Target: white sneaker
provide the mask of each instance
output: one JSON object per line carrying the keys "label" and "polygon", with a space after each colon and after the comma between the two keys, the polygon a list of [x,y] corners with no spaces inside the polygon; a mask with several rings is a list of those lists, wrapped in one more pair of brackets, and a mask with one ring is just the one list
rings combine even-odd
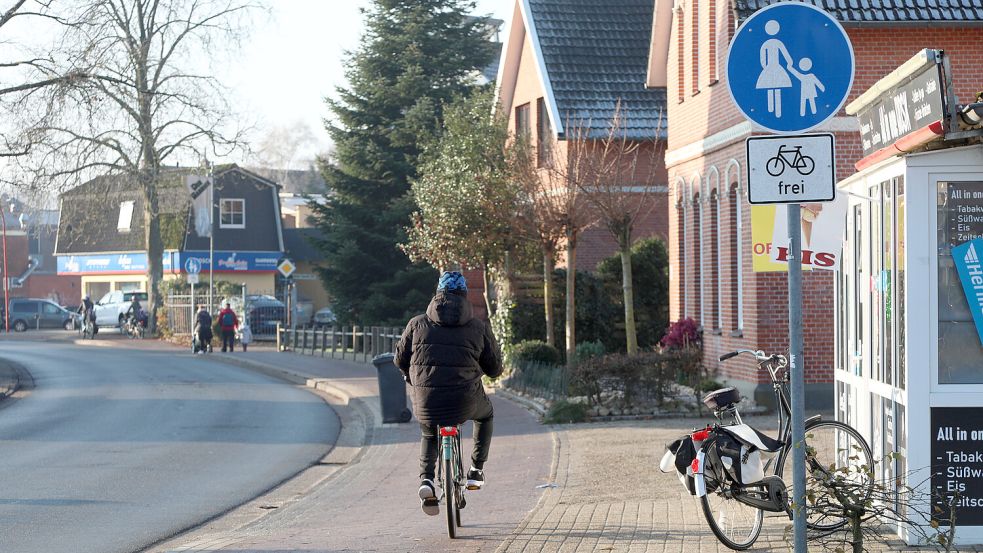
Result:
{"label": "white sneaker", "polygon": [[422,509],[427,515],[434,516],[439,515],[439,503],[436,494],[436,490],[432,481],[428,479],[421,480],[421,484],[418,492],[421,500],[421,505]]}
{"label": "white sneaker", "polygon": [[484,482],[484,476],[483,471],[472,466],[468,472],[467,475],[466,489],[473,491],[482,489]]}

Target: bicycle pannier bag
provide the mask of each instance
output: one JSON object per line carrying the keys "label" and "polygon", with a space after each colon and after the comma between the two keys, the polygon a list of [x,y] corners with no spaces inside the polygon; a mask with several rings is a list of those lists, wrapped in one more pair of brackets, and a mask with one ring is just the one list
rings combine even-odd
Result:
{"label": "bicycle pannier bag", "polygon": [[747,485],[757,483],[765,478],[765,465],[782,447],[781,442],[770,438],[745,424],[720,427],[720,431],[715,434],[714,453],[730,478],[736,483]]}
{"label": "bicycle pannier bag", "polygon": [[665,473],[675,472],[679,480],[691,495],[695,495],[696,491],[693,469],[692,465],[701,446],[707,435],[705,428],[683,436],[666,445],[666,451],[660,463],[660,470]]}

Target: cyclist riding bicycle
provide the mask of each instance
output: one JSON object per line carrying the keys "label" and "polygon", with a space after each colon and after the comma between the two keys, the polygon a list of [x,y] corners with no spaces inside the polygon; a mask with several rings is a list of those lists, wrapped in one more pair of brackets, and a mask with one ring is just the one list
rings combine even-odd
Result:
{"label": "cyclist riding bicycle", "polygon": [[412,388],[413,408],[421,428],[420,484],[419,493],[424,513],[437,516],[439,510],[434,481],[438,450],[438,426],[452,426],[474,419],[474,447],[471,457],[472,463],[467,475],[467,489],[478,490],[484,485],[484,465],[488,456],[493,430],[493,407],[483,389],[482,376],[499,377],[503,368],[498,346],[487,324],[473,317],[472,307],[467,298],[466,279],[458,272],[444,272],[439,279],[437,290],[425,313],[410,320],[395,348],[395,362]]}
{"label": "cyclist riding bicycle", "polygon": [[94,305],[89,295],[85,295],[76,312],[82,315],[82,318],[80,324],[84,328],[87,321],[91,319],[94,323],[95,319]]}
{"label": "cyclist riding bicycle", "polygon": [[130,305],[125,314],[126,317],[132,317],[134,321],[138,324],[146,326],[146,321],[144,315],[144,311],[136,295],[134,295]]}

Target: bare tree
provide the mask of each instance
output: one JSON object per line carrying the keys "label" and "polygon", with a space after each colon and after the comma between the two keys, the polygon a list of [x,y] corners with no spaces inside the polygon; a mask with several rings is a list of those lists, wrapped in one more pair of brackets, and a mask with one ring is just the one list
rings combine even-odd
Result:
{"label": "bare tree", "polygon": [[196,163],[208,156],[226,156],[243,144],[241,131],[237,130],[225,89],[208,68],[208,58],[237,45],[246,26],[248,13],[257,6],[242,0],[86,0],[70,5],[62,16],[63,32],[51,57],[56,71],[63,73],[69,68],[80,77],[58,95],[41,88],[26,91],[17,100],[23,113],[49,112],[42,125],[31,119],[21,121],[33,144],[31,155],[19,159],[20,185],[64,190],[100,174],[115,174],[136,182],[142,195],[145,227],[144,244],[148,259],[148,288],[152,325],[161,302],[159,287],[163,274],[159,192],[162,170],[168,163]]}
{"label": "bare tree", "polygon": [[576,333],[575,317],[576,251],[578,239],[581,233],[596,223],[596,216],[590,208],[583,190],[591,178],[592,164],[590,159],[592,145],[587,125],[567,123],[568,138],[562,142],[555,139],[551,144],[540,144],[539,148],[546,148],[546,155],[533,156],[530,147],[526,149],[526,163],[520,177],[530,211],[532,235],[541,243],[544,259],[544,287],[546,295],[547,335],[548,341],[552,333],[552,267],[557,246],[563,243],[567,265],[565,319],[565,350],[568,365],[575,363]]}
{"label": "bare tree", "polygon": [[621,265],[627,353],[632,356],[638,349],[632,280],[631,248],[636,238],[634,231],[637,222],[652,211],[652,195],[657,190],[655,180],[658,157],[664,146],[664,142],[656,140],[629,140],[627,129],[628,112],[618,100],[607,133],[602,139],[585,143],[580,154],[586,167],[582,171],[585,177],[579,180],[578,184],[598,216],[600,224],[608,230],[617,242]]}
{"label": "bare tree", "polygon": [[[52,10],[53,0],[8,0],[0,10],[0,43],[4,55],[0,60],[0,98],[4,99],[47,88],[65,89],[82,77],[80,70],[70,65],[58,67],[50,54],[33,52],[31,46],[18,42],[17,37],[22,37],[45,23],[55,26],[64,26],[72,24],[70,20]],[[0,159],[28,155],[34,134],[16,132],[15,128],[0,127]],[[40,124],[48,113],[46,109],[34,114],[36,123]],[[10,117],[4,114],[4,120],[9,122]]]}

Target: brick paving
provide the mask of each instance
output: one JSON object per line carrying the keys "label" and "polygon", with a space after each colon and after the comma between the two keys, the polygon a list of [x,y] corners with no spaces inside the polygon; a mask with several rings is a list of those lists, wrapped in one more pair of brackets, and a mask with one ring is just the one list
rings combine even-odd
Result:
{"label": "brick paving", "polygon": [[[546,426],[512,402],[495,397],[496,433],[488,466],[488,489],[468,495],[469,505],[462,513],[465,524],[458,540],[447,539],[444,518],[423,516],[415,495],[418,445],[417,424],[380,424],[375,369],[363,364],[263,351],[228,356],[229,361],[272,372],[286,370],[290,375],[315,379],[344,396],[338,407],[340,417],[356,427],[360,415],[365,428],[357,430],[365,444],[339,443],[340,458],[335,463],[327,459],[328,470],[322,480],[266,516],[255,516],[239,526],[210,524],[152,551],[217,551],[243,553],[299,551],[310,552],[398,552],[465,551],[514,553],[555,552],[675,553],[728,551],[709,531],[696,498],[687,493],[673,474],[662,474],[658,468],[665,443],[706,422],[702,419],[674,419]],[[784,537],[791,522],[784,515],[766,514],[763,533],[751,551],[791,551]],[[774,434],[776,422],[772,416],[746,417],[754,427]],[[894,543],[865,549],[869,551],[913,551]]]}

